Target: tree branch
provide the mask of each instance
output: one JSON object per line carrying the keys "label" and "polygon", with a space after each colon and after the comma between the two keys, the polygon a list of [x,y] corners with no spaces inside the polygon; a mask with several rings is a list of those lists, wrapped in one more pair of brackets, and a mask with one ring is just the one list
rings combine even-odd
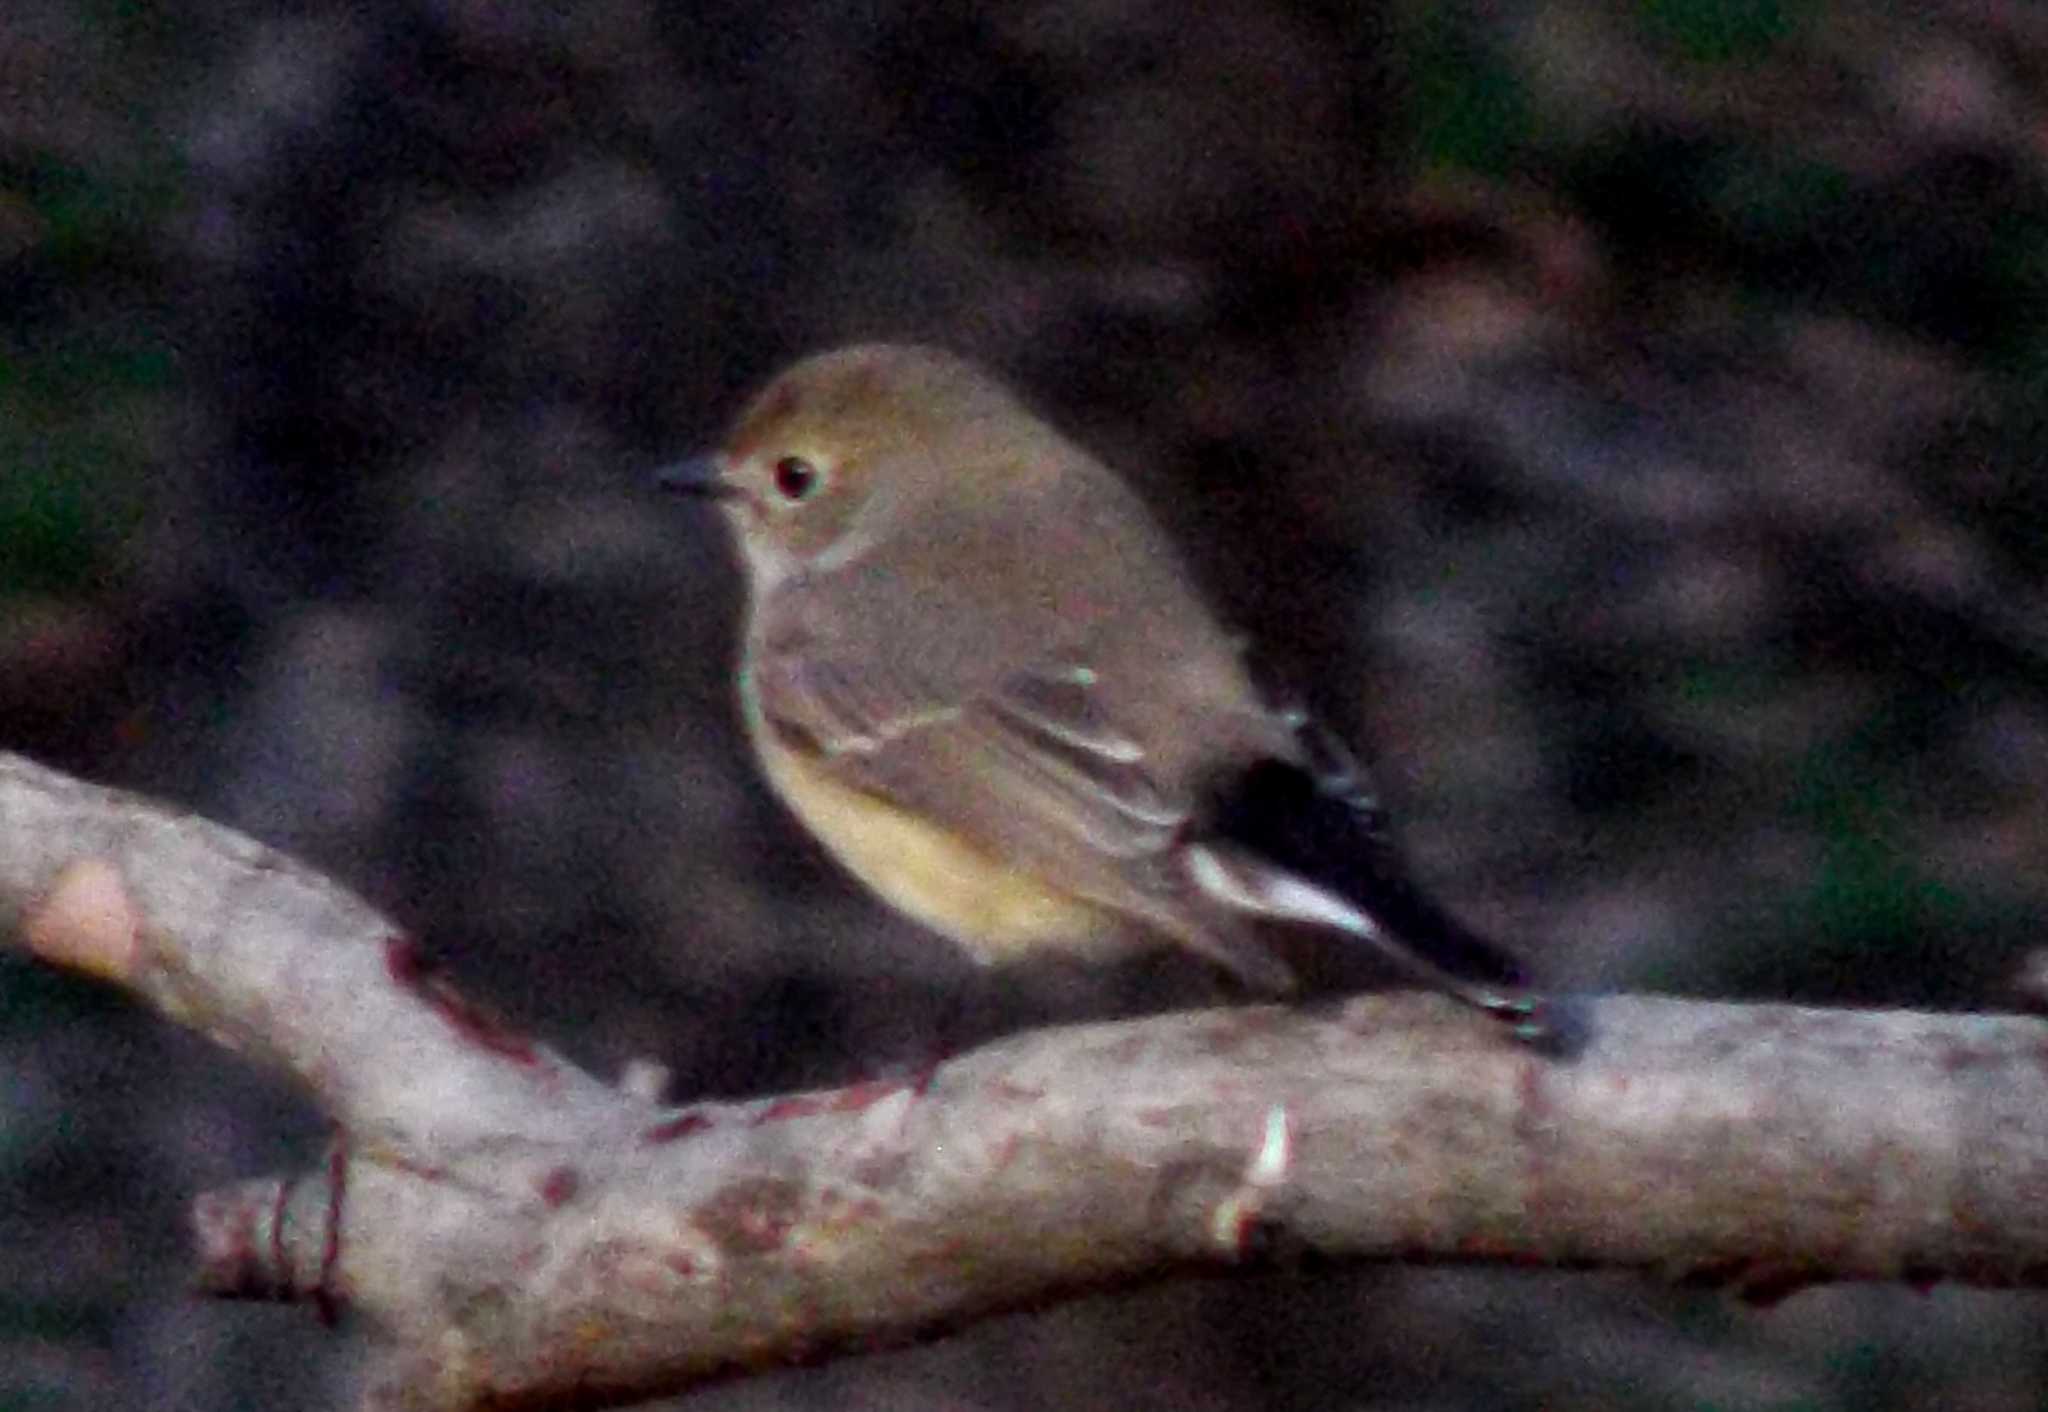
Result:
{"label": "tree branch", "polygon": [[1550,1060],[1431,995],[1370,996],[1326,1012],[1247,1007],[1020,1035],[952,1060],[919,1085],[881,1084],[751,1102],[666,1107],[595,1079],[492,1021],[423,969],[390,923],[328,880],[233,832],[0,754],[0,937],[121,984],[177,1020],[297,1075],[342,1132],[324,1170],[205,1194],[195,1210],[202,1283],[215,1293],[314,1300],[367,1315],[394,1352],[364,1405],[389,1408],[586,1407],[665,1394],[745,1368],[922,1338],[987,1314],[1168,1274],[1280,1258],[1464,1260],[1638,1268],[1727,1282],[1762,1297],[1833,1279],[2048,1284],[2048,1026],[2032,1018],[1818,1010],[1616,997],[1585,1006],[1590,1041],[1571,1061]]}

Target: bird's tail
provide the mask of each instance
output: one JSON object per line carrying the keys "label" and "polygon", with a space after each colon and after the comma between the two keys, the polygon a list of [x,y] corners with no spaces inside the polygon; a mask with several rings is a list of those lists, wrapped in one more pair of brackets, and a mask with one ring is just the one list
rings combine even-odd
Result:
{"label": "bird's tail", "polygon": [[1207,826],[1186,851],[1189,879],[1214,901],[1263,920],[1337,931],[1357,939],[1412,976],[1510,1024],[1524,1037],[1537,1040],[1549,1031],[1540,999],[1532,993],[1523,967],[1506,950],[1465,925],[1413,885],[1389,831],[1383,811],[1341,745],[1300,713],[1289,713],[1309,757],[1306,764],[1274,759],[1260,761],[1222,781],[1209,800]]}

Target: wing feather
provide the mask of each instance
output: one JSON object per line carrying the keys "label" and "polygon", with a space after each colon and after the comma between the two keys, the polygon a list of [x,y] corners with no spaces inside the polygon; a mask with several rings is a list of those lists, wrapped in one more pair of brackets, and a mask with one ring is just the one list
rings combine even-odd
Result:
{"label": "wing feather", "polygon": [[826,765],[841,781],[945,821],[988,847],[1062,877],[1107,878],[1128,862],[1165,852],[1190,816],[1191,804],[1154,775],[1143,744],[1115,727],[1103,708],[1094,672],[1060,657],[1006,675],[966,700],[949,700],[911,669],[877,670],[796,652],[759,663],[756,685],[764,718],[784,742]]}

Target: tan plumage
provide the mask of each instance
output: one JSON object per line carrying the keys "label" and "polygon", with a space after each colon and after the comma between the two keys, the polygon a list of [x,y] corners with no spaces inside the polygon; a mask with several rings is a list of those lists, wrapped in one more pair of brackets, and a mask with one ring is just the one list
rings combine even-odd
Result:
{"label": "tan plumage", "polygon": [[[1484,978],[1462,977],[1389,935],[1351,896],[1291,870],[1216,824],[1217,800],[1264,770],[1318,780],[1317,808],[1341,800],[1336,817],[1357,820],[1373,881],[1386,873],[1377,815],[1359,780],[1333,769],[1307,719],[1263,697],[1166,536],[1127,485],[968,363],[933,349],[869,344],[816,355],[785,371],[742,412],[719,454],[675,482],[722,501],[750,572],[741,693],[749,729],[777,791],[836,856],[886,900],[991,962],[1047,946],[1087,951],[1168,938],[1209,957],[1257,991],[1286,991],[1292,976],[1260,934],[1275,921],[1326,927],[1367,941],[1413,971],[1472,1000],[1526,1020],[1528,1007]],[[1404,906],[1425,907],[1396,876]]]}

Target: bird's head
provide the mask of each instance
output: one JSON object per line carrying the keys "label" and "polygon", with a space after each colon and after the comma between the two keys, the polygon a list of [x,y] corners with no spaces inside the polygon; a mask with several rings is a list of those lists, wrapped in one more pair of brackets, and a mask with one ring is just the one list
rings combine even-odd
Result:
{"label": "bird's head", "polygon": [[733,524],[757,589],[803,571],[829,570],[855,560],[914,516],[993,505],[1003,484],[1028,474],[1054,474],[1059,458],[1044,453],[1055,435],[989,376],[950,353],[916,345],[863,344],[820,353],[794,364],[761,390],[738,416],[718,450],[663,472],[665,486],[717,499]]}

